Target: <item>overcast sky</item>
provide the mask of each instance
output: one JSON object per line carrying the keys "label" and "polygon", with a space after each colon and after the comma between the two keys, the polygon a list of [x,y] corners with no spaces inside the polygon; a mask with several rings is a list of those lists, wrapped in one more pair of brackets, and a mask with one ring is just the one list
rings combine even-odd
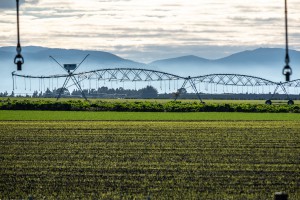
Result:
{"label": "overcast sky", "polygon": [[[148,62],[159,59],[193,54],[199,56],[207,58],[219,58],[239,51],[253,49],[260,47],[284,47],[284,0],[195,0],[191,1],[183,0],[21,0],[21,42],[23,46],[35,45],[60,48],[89,49],[107,51],[129,59],[144,62]],[[0,0],[0,46],[16,45],[16,33],[15,0]],[[292,49],[300,50],[300,0],[289,0],[290,45]]]}

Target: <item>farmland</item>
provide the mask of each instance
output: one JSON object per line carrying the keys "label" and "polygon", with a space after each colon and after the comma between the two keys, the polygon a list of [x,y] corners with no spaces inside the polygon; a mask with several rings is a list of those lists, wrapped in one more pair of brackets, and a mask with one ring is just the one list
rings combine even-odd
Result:
{"label": "farmland", "polygon": [[[220,119],[216,121],[204,120],[183,120],[173,119],[170,115],[168,120],[110,120],[106,121],[99,119],[94,121],[75,119],[77,121],[67,120],[43,120],[29,121],[17,114],[24,111],[16,111],[15,116],[4,113],[13,111],[1,111],[0,115],[7,114],[7,120],[0,121],[0,146],[1,150],[0,183],[0,199],[24,199],[30,195],[35,199],[144,199],[148,198],[155,199],[272,199],[275,191],[285,191],[289,193],[290,199],[300,199],[300,125],[298,120],[290,120],[282,121],[274,119],[266,120],[269,116],[265,116],[265,120],[253,120],[249,119],[237,120]],[[25,116],[30,119],[28,112]]]}
{"label": "farmland", "polygon": [[5,121],[62,121],[105,121],[250,121],[248,120],[255,121],[259,120],[262,121],[282,121],[282,123],[286,123],[284,121],[300,121],[300,114],[296,113],[240,113],[236,112],[232,113],[224,112],[220,113],[214,112],[204,113],[206,112],[182,112],[184,113],[175,112],[169,113],[171,112],[94,112],[78,111],[74,112],[66,111],[46,111],[8,110],[0,110],[0,120]]}

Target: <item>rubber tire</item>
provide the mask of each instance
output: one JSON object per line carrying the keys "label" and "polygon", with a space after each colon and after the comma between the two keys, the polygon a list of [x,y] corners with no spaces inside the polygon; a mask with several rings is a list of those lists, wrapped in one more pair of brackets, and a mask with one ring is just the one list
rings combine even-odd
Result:
{"label": "rubber tire", "polygon": [[265,103],[267,105],[272,105],[272,101],[270,100],[266,100]]}
{"label": "rubber tire", "polygon": [[293,100],[289,100],[287,104],[290,105],[294,105],[294,101]]}

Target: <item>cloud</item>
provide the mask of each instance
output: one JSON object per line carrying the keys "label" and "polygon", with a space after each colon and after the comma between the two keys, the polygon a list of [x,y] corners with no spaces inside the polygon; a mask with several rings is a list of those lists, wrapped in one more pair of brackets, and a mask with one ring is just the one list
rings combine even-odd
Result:
{"label": "cloud", "polygon": [[[172,56],[194,54],[211,58],[221,57],[239,50],[251,49],[255,47],[272,47],[284,45],[284,21],[283,2],[276,0],[249,0],[243,1],[229,0],[225,1],[221,0],[199,1],[171,0],[65,0],[22,0],[21,33],[22,45],[37,45],[64,48],[92,49],[108,51],[139,61],[151,61],[159,57],[174,57]],[[0,12],[0,25],[3,31],[0,32],[0,38],[5,38],[1,45],[8,44],[15,39],[15,0],[0,0],[0,9],[6,8]],[[300,7],[299,0],[289,0],[289,11],[290,39],[291,47],[300,48],[299,36],[300,16],[298,11]]]}

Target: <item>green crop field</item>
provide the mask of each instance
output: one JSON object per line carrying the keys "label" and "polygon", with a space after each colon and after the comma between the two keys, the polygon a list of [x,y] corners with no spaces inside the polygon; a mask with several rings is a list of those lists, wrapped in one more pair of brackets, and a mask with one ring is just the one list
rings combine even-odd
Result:
{"label": "green crop field", "polygon": [[[0,132],[0,178],[0,199],[25,199],[31,196],[35,199],[235,199],[273,199],[276,191],[284,191],[288,193],[290,199],[300,199],[300,124],[298,120],[294,120],[296,115],[285,119],[287,121],[276,120],[274,116],[284,114],[274,114],[272,119],[268,120],[269,116],[261,117],[261,120],[254,120],[260,115],[242,120],[228,120],[229,116],[223,117],[216,121],[202,121],[201,115],[191,115],[192,120],[179,120],[180,113],[172,113],[164,118],[155,117],[156,113],[149,113],[149,118],[139,122],[135,119],[144,116],[137,113],[124,113],[123,118],[106,121],[101,116],[113,116],[117,113],[93,113],[85,119],[76,118],[83,113],[77,112],[1,111]],[[216,118],[219,113],[211,113],[210,118]],[[58,120],[52,119],[55,112]],[[190,113],[184,113],[186,119]],[[69,114],[74,117],[64,118]],[[32,117],[37,121],[30,121]],[[206,113],[202,113],[203,119]],[[199,120],[195,119],[200,116]]]}
{"label": "green crop field", "polygon": [[93,121],[161,121],[225,121],[223,120],[230,121],[255,121],[259,120],[266,121],[300,121],[300,113],[229,113],[223,112],[219,113],[215,112],[211,112],[207,113],[203,112],[181,113],[159,112],[103,112],[69,111],[18,111],[12,110],[8,111],[4,110],[0,110],[0,120],[5,121],[23,121],[21,120],[30,121],[58,121],[62,120]]}

